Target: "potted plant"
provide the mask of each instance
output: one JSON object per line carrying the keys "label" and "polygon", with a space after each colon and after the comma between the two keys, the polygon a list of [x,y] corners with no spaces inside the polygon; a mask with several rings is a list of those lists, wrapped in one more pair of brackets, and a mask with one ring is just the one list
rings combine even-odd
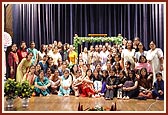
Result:
{"label": "potted plant", "polygon": [[7,103],[7,107],[13,107],[13,100],[18,97],[18,92],[20,89],[20,83],[16,82],[15,79],[8,78],[4,85],[4,95],[6,98]]}
{"label": "potted plant", "polygon": [[23,107],[27,107],[28,105],[29,99],[32,95],[34,91],[34,85],[30,85],[29,82],[30,81],[23,81],[21,84],[21,90],[19,92],[19,96],[22,100],[22,105]]}

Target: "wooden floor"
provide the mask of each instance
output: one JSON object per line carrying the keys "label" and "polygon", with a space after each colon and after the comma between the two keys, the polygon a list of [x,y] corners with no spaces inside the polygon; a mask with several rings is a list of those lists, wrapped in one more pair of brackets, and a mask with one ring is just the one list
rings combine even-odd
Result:
{"label": "wooden floor", "polygon": [[22,107],[21,99],[19,98],[15,99],[14,102],[14,107],[12,108],[7,108],[7,105],[5,100],[4,103],[4,112],[15,111],[39,111],[37,112],[44,111],[52,111],[56,112],[65,111],[77,111],[79,101],[81,105],[83,105],[83,109],[85,109],[89,107],[102,106],[107,109],[110,108],[113,102],[116,102],[118,112],[119,111],[161,111],[159,112],[163,111],[164,113],[164,101],[155,100],[151,99],[145,100],[138,100],[134,99],[126,100],[118,99],[114,98],[113,100],[106,100],[102,97],[98,98],[78,97],[72,96],[67,97],[63,97],[55,95],[50,95],[52,96],[44,97],[34,97],[30,98],[29,102],[29,106],[26,108]]}

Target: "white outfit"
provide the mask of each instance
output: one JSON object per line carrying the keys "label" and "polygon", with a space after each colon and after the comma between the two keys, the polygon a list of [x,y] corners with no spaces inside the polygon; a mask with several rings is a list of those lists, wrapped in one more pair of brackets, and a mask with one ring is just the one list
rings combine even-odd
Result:
{"label": "white outfit", "polygon": [[81,53],[84,64],[87,64],[88,62],[88,53],[85,53],[83,52]]}
{"label": "white outfit", "polygon": [[124,58],[124,65],[126,61],[130,61],[131,63],[131,69],[134,69],[135,65],[134,59],[135,49],[132,49],[131,51],[127,49],[123,49],[121,54],[121,58]]}
{"label": "white outfit", "polygon": [[39,56],[39,60],[42,60],[45,54],[44,51],[42,54],[41,51],[38,51]]}
{"label": "white outfit", "polygon": [[58,65],[58,60],[59,58],[62,59],[62,57],[59,52],[55,54],[54,53],[50,56],[53,58],[54,65]]}
{"label": "white outfit", "polygon": [[141,55],[144,55],[146,58],[147,54],[147,51],[143,51],[142,53],[138,52],[135,52],[135,57],[138,61],[139,63],[139,59]]}
{"label": "white outfit", "polygon": [[107,58],[108,54],[107,56],[106,52],[101,51],[100,54],[101,60],[101,64],[103,65],[107,62]]}
{"label": "white outfit", "polygon": [[155,48],[155,50],[149,50],[147,53],[147,60],[150,61],[151,61],[151,65],[153,70],[153,82],[157,81],[156,80],[155,74],[158,72],[162,72],[160,70],[161,63],[160,65],[160,58],[164,57],[163,56],[163,51],[159,48]]}

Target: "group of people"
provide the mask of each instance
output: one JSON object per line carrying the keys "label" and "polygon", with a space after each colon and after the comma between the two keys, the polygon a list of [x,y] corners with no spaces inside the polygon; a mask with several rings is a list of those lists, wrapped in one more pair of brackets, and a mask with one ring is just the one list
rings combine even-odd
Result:
{"label": "group of people", "polygon": [[30,42],[30,46],[28,49],[26,43],[22,40],[19,50],[16,44],[12,44],[10,53],[8,55],[7,60],[9,73],[8,77],[15,79],[17,82],[21,82],[25,80],[28,80],[30,84],[35,86],[34,92],[36,96],[48,96],[52,93],[61,96],[68,96],[70,95],[88,97],[103,97],[108,100],[112,99],[115,97],[125,99],[133,98],[146,99],[155,99],[164,100],[164,89],[163,62],[164,64],[163,51],[159,48],[157,48],[155,43],[152,40],[149,45],[150,49],[148,51],[144,48],[143,44],[138,37],[135,37],[133,41],[124,38],[122,44],[118,45],[113,43],[108,43],[96,45],[91,45],[89,49],[86,46],[81,53],[77,54],[73,46],[67,43],[63,44],[60,42],[54,41],[53,44],[47,44],[49,45],[42,44],[40,50],[36,50],[34,41]]}

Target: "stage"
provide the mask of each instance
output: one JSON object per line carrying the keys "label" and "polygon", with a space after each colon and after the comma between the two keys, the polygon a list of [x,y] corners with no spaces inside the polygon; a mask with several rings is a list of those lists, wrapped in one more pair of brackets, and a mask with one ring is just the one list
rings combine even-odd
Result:
{"label": "stage", "polygon": [[142,100],[132,99],[128,100],[124,100],[115,98],[112,100],[106,100],[102,97],[98,98],[80,97],[71,96],[67,97],[63,97],[55,95],[49,95],[51,96],[43,97],[34,97],[30,98],[29,102],[29,106],[26,108],[22,107],[22,102],[20,98],[15,99],[14,102],[14,107],[12,108],[7,108],[7,105],[5,100],[4,103],[4,112],[18,112],[35,111],[39,112],[46,111],[44,112],[50,111],[59,112],[64,111],[68,112],[69,111],[74,112],[78,110],[79,101],[81,106],[82,104],[84,110],[89,107],[91,108],[97,106],[102,106],[102,107],[107,109],[108,110],[111,106],[113,102],[116,102],[117,110],[118,111],[127,111],[125,112],[132,111],[140,111],[138,112],[145,111],[155,111],[164,112],[164,101],[156,100],[152,99]]}

